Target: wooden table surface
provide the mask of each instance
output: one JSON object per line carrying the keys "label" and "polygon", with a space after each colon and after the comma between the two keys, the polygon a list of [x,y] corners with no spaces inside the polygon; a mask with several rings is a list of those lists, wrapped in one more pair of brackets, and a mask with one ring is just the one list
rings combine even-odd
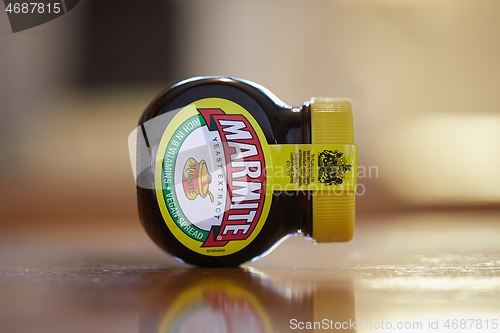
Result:
{"label": "wooden table surface", "polygon": [[92,221],[91,227],[86,227],[85,221],[56,223],[51,227],[34,227],[30,232],[3,232],[0,236],[0,332],[145,332],[286,332],[305,331],[316,322],[316,331],[383,332],[500,332],[500,212],[492,210],[484,212],[456,211],[412,213],[382,217],[363,217],[359,218],[354,241],[346,244],[313,244],[299,236],[289,238],[268,256],[237,269],[199,269],[178,263],[156,248],[135,221]]}

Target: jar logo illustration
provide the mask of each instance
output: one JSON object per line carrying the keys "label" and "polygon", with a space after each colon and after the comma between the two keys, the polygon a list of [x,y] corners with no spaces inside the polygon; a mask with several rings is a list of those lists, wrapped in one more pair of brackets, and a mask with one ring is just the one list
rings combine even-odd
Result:
{"label": "jar logo illustration", "polygon": [[346,177],[348,171],[352,170],[352,165],[347,164],[347,160],[343,153],[337,150],[325,150],[318,154],[318,178],[319,182],[325,184],[326,186],[337,185],[342,185]]}
{"label": "jar logo illustration", "polygon": [[203,198],[209,197],[211,202],[214,202],[214,198],[213,194],[209,190],[209,185],[212,181],[211,174],[209,173],[206,161],[202,159],[199,164],[195,159],[191,157],[186,162],[184,166],[182,180],[184,192],[186,196],[189,200],[193,200],[199,195]]}

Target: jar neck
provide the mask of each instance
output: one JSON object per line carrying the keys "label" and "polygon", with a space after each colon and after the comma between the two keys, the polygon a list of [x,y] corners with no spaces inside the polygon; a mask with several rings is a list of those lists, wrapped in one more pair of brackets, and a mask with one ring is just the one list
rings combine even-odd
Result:
{"label": "jar neck", "polygon": [[[278,195],[278,200],[285,200],[287,209],[284,213],[287,226],[291,232],[300,232],[307,237],[311,237],[312,233],[312,191],[298,190],[300,191],[284,191]],[[280,110],[280,121],[282,129],[286,129],[286,134],[284,139],[278,140],[278,144],[311,144],[311,125],[310,102],[305,102],[302,106],[286,108]]]}
{"label": "jar neck", "polygon": [[276,112],[269,112],[270,120],[273,124],[273,133],[277,144],[311,144],[311,122],[310,105],[308,101],[299,107],[278,107]]}

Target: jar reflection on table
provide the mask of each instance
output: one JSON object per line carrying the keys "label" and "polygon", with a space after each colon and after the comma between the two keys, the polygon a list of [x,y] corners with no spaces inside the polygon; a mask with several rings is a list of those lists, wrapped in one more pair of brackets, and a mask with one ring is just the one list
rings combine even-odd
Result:
{"label": "jar reflection on table", "polygon": [[[335,324],[355,321],[354,293],[351,280],[347,276],[332,278],[310,277],[277,270],[268,273],[238,269],[207,270],[199,269],[186,269],[166,276],[164,280],[158,280],[156,285],[152,287],[141,312],[139,329],[141,333],[159,333],[174,332],[178,333],[249,332],[255,333],[266,332],[286,332],[335,330]],[[344,332],[356,332],[348,327]]]}

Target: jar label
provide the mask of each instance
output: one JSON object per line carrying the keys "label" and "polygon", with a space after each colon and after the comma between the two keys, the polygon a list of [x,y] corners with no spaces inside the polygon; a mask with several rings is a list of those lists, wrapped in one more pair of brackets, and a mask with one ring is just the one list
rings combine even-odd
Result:
{"label": "jar label", "polygon": [[290,191],[309,191],[313,194],[317,191],[328,192],[339,195],[345,191],[355,191],[357,184],[357,174],[358,146],[354,144],[333,144],[282,144],[270,145],[271,158],[267,168],[268,176],[268,183],[273,192]]}
{"label": "jar label", "polygon": [[239,251],[252,242],[262,228],[269,212],[271,201],[271,188],[267,185],[266,162],[270,160],[270,148],[260,127],[251,114],[238,104],[225,99],[215,98],[207,98],[195,102],[185,107],[177,113],[167,127],[161,139],[156,157],[155,170],[155,184],[158,203],[162,215],[167,225],[176,238],[191,250],[204,255],[215,256],[228,255]]}

